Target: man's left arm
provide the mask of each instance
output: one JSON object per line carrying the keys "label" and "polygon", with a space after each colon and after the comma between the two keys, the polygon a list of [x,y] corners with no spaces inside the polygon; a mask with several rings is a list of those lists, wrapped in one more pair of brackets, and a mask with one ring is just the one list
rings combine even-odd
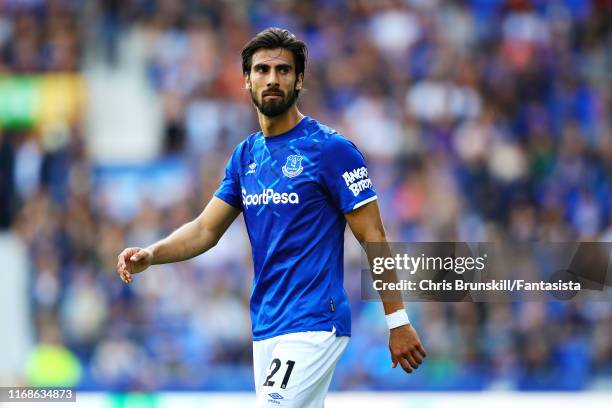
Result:
{"label": "man's left arm", "polygon": [[[410,323],[407,323],[390,329],[389,344],[393,368],[399,363],[406,372],[410,373],[422,363],[422,359],[426,356],[426,352],[422,344],[416,331]],[[372,201],[344,215],[354,235],[361,245],[366,251],[366,243],[379,243],[386,244],[387,240],[378,205],[376,201]],[[404,313],[404,305],[402,300],[392,301],[383,299],[384,312],[389,322],[389,316],[398,311],[400,315]],[[390,254],[387,244],[383,246],[387,248],[387,253]],[[372,254],[367,254],[369,259]]]}

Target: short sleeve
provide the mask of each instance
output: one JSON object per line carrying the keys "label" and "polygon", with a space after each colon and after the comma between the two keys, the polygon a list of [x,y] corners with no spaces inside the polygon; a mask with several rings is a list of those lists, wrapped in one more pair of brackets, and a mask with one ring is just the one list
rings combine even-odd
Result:
{"label": "short sleeve", "polygon": [[236,155],[232,155],[226,166],[225,175],[214,195],[234,207],[238,209],[242,210],[241,190],[238,173],[235,170],[234,160]]}
{"label": "short sleeve", "polygon": [[332,134],[322,147],[321,158],[320,181],[329,193],[333,202],[342,213],[347,213],[377,199],[376,193],[369,175],[365,158],[353,143],[347,139],[337,134]]}

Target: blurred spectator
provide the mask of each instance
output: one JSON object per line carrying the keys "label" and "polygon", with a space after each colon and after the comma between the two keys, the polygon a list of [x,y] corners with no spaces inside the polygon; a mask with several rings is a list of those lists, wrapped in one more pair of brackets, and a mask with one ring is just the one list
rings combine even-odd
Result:
{"label": "blurred spectator", "polygon": [[81,362],[62,342],[62,338],[59,325],[52,315],[41,316],[38,319],[46,319],[40,321],[38,331],[40,336],[39,342],[32,350],[27,362],[27,381],[30,386],[45,387],[76,387],[80,382],[82,374]]}

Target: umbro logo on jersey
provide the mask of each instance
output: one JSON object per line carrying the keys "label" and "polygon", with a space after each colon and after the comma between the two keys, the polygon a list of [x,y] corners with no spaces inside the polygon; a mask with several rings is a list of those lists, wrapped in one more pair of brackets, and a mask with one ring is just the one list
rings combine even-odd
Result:
{"label": "umbro logo on jersey", "polygon": [[303,158],[301,155],[289,155],[285,164],[282,168],[283,173],[286,177],[291,178],[295,177],[302,173],[303,169],[301,162],[302,162]]}
{"label": "umbro logo on jersey", "polygon": [[255,172],[256,166],[257,168],[257,163],[253,162],[249,164],[249,169],[246,173],[246,175],[250,174],[254,174]]}
{"label": "umbro logo on jersey", "polygon": [[281,399],[285,398],[281,395],[277,393],[269,393],[271,394],[267,394],[274,399]]}

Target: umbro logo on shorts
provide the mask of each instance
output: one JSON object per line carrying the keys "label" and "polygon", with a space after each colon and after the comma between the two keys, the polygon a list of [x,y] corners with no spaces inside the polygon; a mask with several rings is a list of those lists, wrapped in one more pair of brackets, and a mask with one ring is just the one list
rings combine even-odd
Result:
{"label": "umbro logo on shorts", "polygon": [[277,393],[269,393],[271,394],[267,394],[272,398],[276,400],[285,398],[283,396]]}

